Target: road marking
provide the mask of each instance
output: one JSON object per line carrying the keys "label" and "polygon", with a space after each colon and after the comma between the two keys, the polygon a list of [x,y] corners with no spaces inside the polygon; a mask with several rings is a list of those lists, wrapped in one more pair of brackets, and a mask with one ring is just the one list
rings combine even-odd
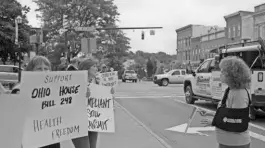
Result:
{"label": "road marking", "polygon": [[[170,98],[177,97],[175,96],[115,96],[115,98],[122,99],[132,99],[147,98]],[[185,96],[176,96],[178,97],[183,97]]]}
{"label": "road marking", "polygon": [[[265,136],[259,134],[254,132],[250,131],[250,136],[252,136],[252,137],[260,140],[265,142]],[[200,107],[194,105],[188,104],[185,102],[180,100],[172,99],[173,100],[182,104],[184,104],[188,106],[192,106],[203,109],[209,112],[216,112],[214,111],[210,110],[206,108]],[[258,125],[256,125],[252,123],[250,123],[250,127],[251,126],[261,130],[265,131],[265,128]]]}
{"label": "road marking", "polygon": [[261,140],[265,142],[265,136],[258,134],[254,132],[251,131],[249,132],[251,137]]}
{"label": "road marking", "polygon": [[139,124],[151,135],[155,138],[166,148],[172,148],[165,140],[161,138],[156,134],[149,128],[143,123],[132,114],[125,108],[120,104],[116,101],[115,102],[117,105],[118,106],[130,116],[134,120]]}
{"label": "road marking", "polygon": [[180,125],[178,125],[164,130],[174,131],[183,133],[188,134],[186,133],[191,134],[197,134],[201,136],[210,136],[208,135],[200,132],[207,131],[215,131],[215,127],[188,127],[188,125],[189,124],[185,123]]}

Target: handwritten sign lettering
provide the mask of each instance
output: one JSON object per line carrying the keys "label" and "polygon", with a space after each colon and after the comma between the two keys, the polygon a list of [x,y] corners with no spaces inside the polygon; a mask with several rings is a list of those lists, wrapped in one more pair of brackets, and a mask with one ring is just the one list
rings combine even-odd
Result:
{"label": "handwritten sign lettering", "polygon": [[[30,112],[26,121],[25,125],[24,134],[22,142],[24,147],[40,147],[79,137],[86,136],[88,130],[87,123],[87,115],[86,113],[87,107],[85,103],[86,99],[87,83],[86,85],[87,77],[87,73],[82,71],[71,71],[67,72],[23,72],[22,77],[22,82],[20,90],[20,94],[24,99],[29,100],[30,104]],[[32,77],[36,78],[32,81]]]}
{"label": "handwritten sign lettering", "polygon": [[90,84],[89,87],[90,93],[91,91],[90,95],[87,100],[87,107],[88,125],[88,129],[89,131],[106,132],[114,132],[115,130],[114,120],[113,101],[113,97],[111,93],[111,87],[101,86],[103,85]]}
{"label": "handwritten sign lettering", "polygon": [[100,79],[100,84],[106,86],[116,87],[118,83],[118,75],[117,71],[113,71],[115,72],[110,72],[102,73],[99,75]]}
{"label": "handwritten sign lettering", "polygon": [[1,120],[0,125],[0,139],[1,147],[4,148],[21,148],[21,141],[22,141],[24,121],[25,121],[29,106],[27,101],[23,100],[20,96],[16,95],[12,95],[0,94],[1,101],[0,106],[0,116]]}

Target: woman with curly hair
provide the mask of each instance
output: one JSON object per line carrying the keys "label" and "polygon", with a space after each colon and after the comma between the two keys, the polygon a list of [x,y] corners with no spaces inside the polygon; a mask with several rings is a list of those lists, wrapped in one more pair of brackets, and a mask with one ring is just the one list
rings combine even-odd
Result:
{"label": "woman with curly hair", "polygon": [[[248,108],[250,103],[250,98],[248,90],[250,89],[251,77],[251,73],[250,69],[244,61],[237,57],[233,56],[231,57],[227,57],[222,60],[219,65],[219,66],[221,70],[221,75],[220,75],[222,83],[224,83],[228,85],[229,91],[227,91],[227,94],[226,101],[221,103],[224,103],[225,107],[231,109],[239,109]],[[250,148],[250,142],[251,142],[248,126],[244,132],[233,132],[220,129],[220,128],[216,127],[216,137],[217,141],[219,144],[219,148]],[[212,119],[206,118],[201,121],[201,123],[207,126],[211,126],[213,121]],[[204,116],[215,116],[215,113],[204,113],[206,112],[202,113]],[[245,116],[249,117],[248,116],[248,111]]]}

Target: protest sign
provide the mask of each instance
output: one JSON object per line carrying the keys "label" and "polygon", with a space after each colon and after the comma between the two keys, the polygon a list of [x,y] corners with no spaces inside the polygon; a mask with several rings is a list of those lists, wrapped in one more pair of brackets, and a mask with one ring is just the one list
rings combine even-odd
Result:
{"label": "protest sign", "polygon": [[28,102],[16,95],[12,95],[2,94],[0,96],[0,116],[1,120],[0,125],[0,141],[1,147],[6,148],[21,148],[22,143],[22,139],[24,123],[28,109]]}
{"label": "protest sign", "polygon": [[87,101],[87,106],[88,126],[88,130],[90,131],[103,132],[115,132],[114,115],[113,104],[114,104],[113,100],[113,96],[111,93],[111,87],[107,87],[107,86],[92,84],[92,82],[89,86],[90,94]]}
{"label": "protest sign", "polygon": [[185,133],[193,131],[192,132],[196,131],[194,132],[203,131],[211,131],[215,129],[211,127],[205,127],[205,125],[201,123],[202,120],[206,118],[212,118],[214,117],[204,116],[200,113],[203,112],[201,111],[206,112],[199,108],[195,107],[193,107],[193,109],[188,121],[187,126],[185,130]]}
{"label": "protest sign", "polygon": [[[40,147],[44,146],[79,137],[87,136],[88,127],[87,126],[86,102],[87,80],[87,72],[83,71],[66,71],[60,72],[22,72],[22,80],[20,94],[21,99],[30,100],[30,112],[28,115],[25,125],[23,139],[23,147],[27,148],[30,147]],[[31,79],[34,78],[34,81]]]}
{"label": "protest sign", "polygon": [[99,75],[100,79],[100,85],[115,87],[117,86],[118,82],[118,75],[117,71],[113,71],[113,72],[100,73]]}
{"label": "protest sign", "polygon": [[192,113],[191,118],[188,125],[190,127],[204,127],[203,123],[202,125],[201,123],[202,119],[206,118],[206,117],[201,115],[200,113],[200,109],[196,107],[194,107],[194,109]]}

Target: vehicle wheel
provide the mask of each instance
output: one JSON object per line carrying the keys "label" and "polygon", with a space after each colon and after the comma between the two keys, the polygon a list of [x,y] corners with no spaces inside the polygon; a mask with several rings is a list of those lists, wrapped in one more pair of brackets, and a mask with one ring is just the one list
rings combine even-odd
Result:
{"label": "vehicle wheel", "polygon": [[158,86],[162,86],[162,83],[158,83]]}
{"label": "vehicle wheel", "polygon": [[163,79],[162,82],[162,86],[167,86],[168,84],[169,83],[167,79]]}
{"label": "vehicle wheel", "polygon": [[122,79],[122,82],[126,82],[126,80]]}
{"label": "vehicle wheel", "polygon": [[135,83],[137,83],[137,80],[135,80]]}
{"label": "vehicle wheel", "polygon": [[187,87],[186,85],[185,92],[185,97],[186,103],[190,104],[194,104],[195,103],[195,99],[193,98],[193,94],[192,89],[190,85],[188,85]]}

